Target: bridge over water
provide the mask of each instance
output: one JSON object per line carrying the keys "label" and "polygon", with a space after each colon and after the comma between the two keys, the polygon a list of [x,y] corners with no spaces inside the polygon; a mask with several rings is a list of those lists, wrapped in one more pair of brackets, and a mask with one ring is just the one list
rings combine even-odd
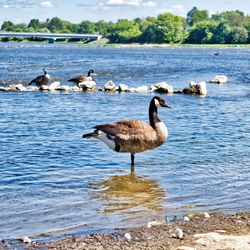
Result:
{"label": "bridge over water", "polygon": [[49,43],[52,43],[59,39],[74,39],[91,41],[98,40],[102,38],[102,36],[101,35],[89,34],[77,34],[51,33],[36,33],[16,32],[0,32],[0,37],[7,37],[5,38],[12,37],[18,37],[34,39],[47,39]]}

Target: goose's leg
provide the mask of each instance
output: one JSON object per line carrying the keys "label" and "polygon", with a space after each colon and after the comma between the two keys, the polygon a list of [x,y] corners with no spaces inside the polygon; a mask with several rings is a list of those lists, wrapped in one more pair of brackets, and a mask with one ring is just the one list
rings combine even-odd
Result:
{"label": "goose's leg", "polygon": [[131,153],[131,172],[134,172],[134,163],[135,155]]}

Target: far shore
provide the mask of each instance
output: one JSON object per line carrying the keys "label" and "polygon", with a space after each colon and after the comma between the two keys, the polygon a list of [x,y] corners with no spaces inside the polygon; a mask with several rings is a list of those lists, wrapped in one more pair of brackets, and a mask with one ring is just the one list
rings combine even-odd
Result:
{"label": "far shore", "polygon": [[[187,43],[181,44],[151,44],[131,43],[126,43],[128,44],[122,43],[109,43],[107,39],[102,39],[100,40],[87,43],[83,43],[82,41],[77,42],[61,41],[57,41],[53,44],[75,44],[80,45],[84,47],[118,47],[124,48],[129,47],[133,48],[138,47],[142,47],[149,48],[153,47],[158,48],[156,47],[163,48],[174,48],[178,47],[195,48],[250,48],[250,44],[185,44]],[[1,44],[16,43],[22,43],[33,44],[31,43],[38,44],[48,44],[48,41],[32,41],[28,40],[14,41],[9,41],[5,42],[0,40]]]}

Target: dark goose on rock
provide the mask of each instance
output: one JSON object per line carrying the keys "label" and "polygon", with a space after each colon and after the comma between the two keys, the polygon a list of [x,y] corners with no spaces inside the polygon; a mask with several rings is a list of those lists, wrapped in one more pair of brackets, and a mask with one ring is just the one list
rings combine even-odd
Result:
{"label": "dark goose on rock", "polygon": [[93,133],[84,134],[82,138],[88,138],[92,137],[97,139],[103,142],[111,149],[117,152],[126,152],[131,153],[131,170],[134,171],[134,162],[135,154],[141,152],[154,149],[162,144],[166,141],[168,136],[168,132],[167,128],[164,123],[160,121],[157,112],[157,107],[164,107],[171,108],[164,100],[157,96],[152,98],[149,107],[149,123],[144,121],[136,120],[129,120],[119,121],[115,123],[111,124],[104,124],[95,126],[94,129],[95,129]]}
{"label": "dark goose on rock", "polygon": [[32,80],[29,84],[30,86],[33,82],[34,84],[35,82],[36,86],[41,87],[43,85],[48,85],[48,84],[50,80],[50,76],[45,69],[45,68],[43,69],[44,73],[43,75],[38,76]]}
{"label": "dark goose on rock", "polygon": [[69,82],[73,82],[77,84],[79,86],[80,83],[86,81],[92,81],[91,73],[92,74],[95,72],[92,70],[93,69],[89,70],[87,76],[78,76],[74,78],[68,80]]}

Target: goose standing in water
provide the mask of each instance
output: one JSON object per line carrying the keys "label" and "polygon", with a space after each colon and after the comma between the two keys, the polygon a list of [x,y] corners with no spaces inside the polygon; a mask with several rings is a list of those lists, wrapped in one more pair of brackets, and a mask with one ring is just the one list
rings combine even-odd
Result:
{"label": "goose standing in water", "polygon": [[85,134],[81,137],[88,138],[92,137],[99,140],[103,142],[111,149],[117,152],[127,152],[131,153],[131,171],[134,171],[134,164],[135,154],[141,152],[154,149],[162,144],[166,141],[168,136],[168,132],[167,128],[164,123],[160,121],[157,112],[157,107],[164,107],[171,108],[164,100],[157,96],[152,98],[149,107],[149,123],[143,121],[137,120],[129,120],[119,121],[112,124],[108,124],[98,125],[94,127],[94,132],[92,133]]}
{"label": "goose standing in water", "polygon": [[89,70],[87,76],[78,76],[74,78],[68,80],[69,82],[73,82],[76,83],[78,87],[80,87],[80,83],[87,81],[92,81],[91,73],[92,74],[95,72],[92,70],[93,69]]}
{"label": "goose standing in water", "polygon": [[50,76],[45,69],[44,67],[43,72],[44,70],[44,75],[42,75],[38,76],[31,81],[28,85],[32,85],[30,84],[35,83],[37,87],[41,87],[43,85],[48,85],[48,84],[50,80]]}

